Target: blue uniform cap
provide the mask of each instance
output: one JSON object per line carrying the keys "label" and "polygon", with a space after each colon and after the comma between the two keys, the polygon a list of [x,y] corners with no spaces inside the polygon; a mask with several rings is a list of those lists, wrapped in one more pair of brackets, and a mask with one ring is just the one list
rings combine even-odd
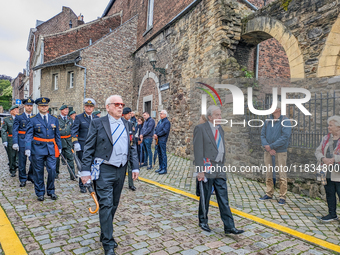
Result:
{"label": "blue uniform cap", "polygon": [[41,97],[43,98],[39,98],[35,100],[35,103],[38,105],[48,105],[50,101],[50,99],[46,97]]}
{"label": "blue uniform cap", "polygon": [[26,99],[25,99],[21,102],[25,105],[32,105],[36,102],[32,99],[30,98]]}

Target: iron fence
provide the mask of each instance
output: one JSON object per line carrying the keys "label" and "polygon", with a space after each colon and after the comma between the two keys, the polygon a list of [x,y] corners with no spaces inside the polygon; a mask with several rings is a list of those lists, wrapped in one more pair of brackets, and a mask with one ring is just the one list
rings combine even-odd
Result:
{"label": "iron fence", "polygon": [[[319,94],[314,94],[309,102],[302,105],[313,115],[309,116],[304,115],[296,106],[288,105],[287,108],[287,117],[296,121],[291,122],[297,126],[293,127],[289,147],[306,148],[315,148],[320,144],[322,137],[328,133],[328,128],[327,119],[332,116],[340,113],[340,104],[339,97],[335,93]],[[261,145],[261,127],[250,127],[248,126],[251,143]],[[253,103],[256,109],[269,109],[273,105],[271,101],[265,100],[267,101],[258,101]],[[255,115],[249,111],[248,105],[246,107],[246,120],[257,119],[264,121],[270,117],[268,116],[263,116]],[[299,99],[301,96],[291,96],[290,99]]]}

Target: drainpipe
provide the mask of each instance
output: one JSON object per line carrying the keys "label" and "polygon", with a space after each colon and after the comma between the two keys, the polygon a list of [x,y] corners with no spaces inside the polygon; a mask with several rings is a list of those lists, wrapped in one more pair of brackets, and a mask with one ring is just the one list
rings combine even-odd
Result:
{"label": "drainpipe", "polygon": [[84,69],[84,100],[86,97],[86,77],[87,71],[86,67],[78,65],[78,63],[77,65],[75,61],[74,65],[83,69]]}

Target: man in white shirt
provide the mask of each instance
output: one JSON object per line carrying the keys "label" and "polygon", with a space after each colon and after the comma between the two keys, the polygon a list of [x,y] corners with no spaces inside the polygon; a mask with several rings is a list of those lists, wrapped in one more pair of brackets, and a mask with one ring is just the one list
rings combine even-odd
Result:
{"label": "man in white shirt", "polygon": [[106,101],[106,108],[108,115],[101,118],[92,120],[90,126],[85,144],[82,162],[81,179],[84,184],[91,180],[91,166],[95,159],[100,165],[99,167],[100,171],[99,178],[95,181],[96,193],[99,203],[99,215],[101,230],[100,240],[102,243],[106,255],[115,255],[114,249],[118,246],[113,237],[113,219],[118,206],[121,193],[124,183],[128,161],[130,162],[132,170],[132,177],[135,181],[138,177],[139,171],[139,167],[136,144],[133,136],[132,123],[129,122],[122,118],[122,112],[125,105],[121,97],[117,95],[109,97]]}

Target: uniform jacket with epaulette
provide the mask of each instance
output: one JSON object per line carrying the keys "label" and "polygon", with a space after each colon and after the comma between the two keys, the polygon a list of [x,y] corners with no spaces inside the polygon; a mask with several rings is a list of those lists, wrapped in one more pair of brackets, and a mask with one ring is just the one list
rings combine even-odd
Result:
{"label": "uniform jacket with epaulette", "polygon": [[34,140],[33,138],[36,137],[43,139],[52,139],[54,138],[56,142],[59,149],[61,149],[62,145],[59,130],[59,124],[58,120],[55,116],[48,114],[48,121],[47,126],[43,119],[40,114],[33,116],[28,124],[25,140],[26,145],[25,146],[25,150],[31,150],[32,155],[55,155],[54,142],[43,142]]}
{"label": "uniform jacket with epaulette", "polygon": [[[13,125],[13,144],[18,144],[20,148],[21,147],[25,147],[25,140],[26,134],[19,134],[18,131],[21,131],[26,132],[27,130],[28,123],[30,122],[30,118],[27,117],[26,113],[22,113],[22,114],[16,116]],[[31,115],[32,117],[35,115]]]}
{"label": "uniform jacket with epaulette", "polygon": [[66,121],[59,115],[60,116],[56,116],[59,122],[59,129],[60,135],[61,137],[65,137],[70,136],[69,138],[63,138],[61,139],[62,143],[62,148],[72,147],[71,135],[72,119],[69,117],[65,117],[67,118]]}
{"label": "uniform jacket with epaulette", "polygon": [[12,140],[13,125],[14,121],[12,116],[11,116],[4,118],[4,122],[1,128],[1,133],[2,141],[3,143],[8,142],[8,145],[11,146],[12,144],[13,138]]}
{"label": "uniform jacket with epaulette", "polygon": [[[72,125],[71,131],[72,141],[73,144],[78,142],[80,145],[82,150],[84,150],[84,147],[87,136],[91,121],[91,118],[87,117],[86,113],[84,112],[75,117],[75,119]],[[92,119],[100,118],[98,116],[94,115],[92,115]]]}

